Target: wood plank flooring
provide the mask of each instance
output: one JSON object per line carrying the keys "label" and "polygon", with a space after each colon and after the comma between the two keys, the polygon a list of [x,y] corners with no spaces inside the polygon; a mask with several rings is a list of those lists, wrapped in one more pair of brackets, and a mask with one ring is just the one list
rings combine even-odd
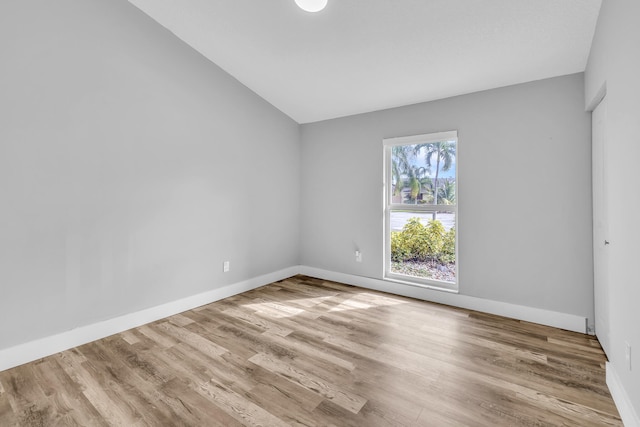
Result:
{"label": "wood plank flooring", "polygon": [[0,426],[515,426],[622,426],[621,421],[605,383],[604,354],[594,337],[485,314],[414,300],[302,276],[298,276],[137,328],[0,373]]}

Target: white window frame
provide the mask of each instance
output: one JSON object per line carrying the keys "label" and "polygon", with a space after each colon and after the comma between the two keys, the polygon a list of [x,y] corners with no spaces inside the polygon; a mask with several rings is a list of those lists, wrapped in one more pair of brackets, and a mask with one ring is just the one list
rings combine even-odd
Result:
{"label": "white window frame", "polygon": [[[458,241],[459,237],[458,218],[458,196],[459,142],[457,130],[435,133],[383,139],[384,155],[384,215],[385,219],[384,230],[384,270],[383,275],[384,279],[405,285],[416,286],[452,292],[458,292],[459,274]],[[456,239],[455,245],[456,251],[456,283],[399,274],[391,272],[391,233],[390,218],[393,210],[411,211],[416,213],[451,212],[455,214]],[[392,172],[391,167],[392,147],[397,146],[425,143],[441,142],[442,141],[456,141],[456,168],[455,187],[456,201],[455,205],[432,205],[424,204],[412,205],[392,203]]]}

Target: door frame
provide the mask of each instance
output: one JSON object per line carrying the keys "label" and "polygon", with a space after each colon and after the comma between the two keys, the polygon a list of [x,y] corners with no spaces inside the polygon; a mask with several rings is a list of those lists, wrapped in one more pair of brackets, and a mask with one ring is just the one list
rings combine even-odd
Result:
{"label": "door frame", "polygon": [[609,228],[608,173],[609,169],[607,150],[607,110],[606,95],[603,96],[592,111],[592,184],[593,236],[594,320],[595,333],[606,355],[610,350],[610,334],[609,319],[611,311],[609,301],[609,249],[610,245]]}

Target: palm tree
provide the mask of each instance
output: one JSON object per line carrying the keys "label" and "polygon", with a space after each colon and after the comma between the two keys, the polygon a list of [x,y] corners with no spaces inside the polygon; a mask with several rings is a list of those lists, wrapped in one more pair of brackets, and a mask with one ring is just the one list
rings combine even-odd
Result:
{"label": "palm tree", "polygon": [[[428,176],[424,176],[420,181],[422,186],[423,201],[426,203],[433,203],[434,193],[434,189],[433,182],[432,178]],[[429,172],[425,167],[425,173]]]}
{"label": "palm tree", "polygon": [[455,182],[451,180],[448,180],[443,183],[443,187],[438,190],[438,198],[442,204],[450,205],[455,203]]}
{"label": "palm tree", "polygon": [[394,186],[395,184],[393,195],[395,196],[399,195],[404,187],[404,184],[402,178],[411,167],[411,158],[415,157],[415,153],[411,150],[409,146],[394,146],[392,149],[392,175]]}
{"label": "palm tree", "polygon": [[425,182],[427,172],[427,168],[417,166],[411,162],[416,158],[416,153],[413,146],[404,145],[406,146],[396,146],[392,147],[392,178],[394,185],[393,195],[396,196],[400,194],[404,188],[409,188],[410,191],[408,197],[409,201],[417,204],[418,195],[421,193],[423,183]]}
{"label": "palm tree", "polygon": [[410,191],[410,200],[415,204],[417,204],[418,196],[421,192],[423,182],[426,177],[427,169],[423,167],[419,167],[414,165],[410,165],[408,169],[404,172],[407,176],[407,180],[405,182],[405,187],[409,187]]}
{"label": "palm tree", "polygon": [[451,142],[444,141],[440,142],[417,144],[414,151],[417,156],[417,154],[424,150],[425,162],[429,169],[432,165],[432,160],[435,156],[435,161],[434,190],[434,204],[438,205],[438,178],[440,170],[445,171],[450,170],[456,155],[456,150],[455,143]]}

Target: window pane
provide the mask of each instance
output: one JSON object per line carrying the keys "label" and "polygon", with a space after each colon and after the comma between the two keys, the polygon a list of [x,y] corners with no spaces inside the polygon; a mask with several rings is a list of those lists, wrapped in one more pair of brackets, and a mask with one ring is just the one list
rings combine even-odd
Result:
{"label": "window pane", "polygon": [[391,273],[452,283],[456,283],[456,245],[455,212],[412,212],[395,210],[390,212],[391,252]]}
{"label": "window pane", "polygon": [[390,225],[391,231],[401,231],[410,218],[418,217],[423,225],[427,225],[429,220],[434,219],[434,213],[435,215],[435,219],[439,220],[447,231],[455,226],[455,212],[413,212],[409,211],[393,210],[390,216]]}
{"label": "window pane", "polygon": [[456,141],[450,141],[435,142],[393,146],[391,150],[391,178],[392,182],[391,193],[391,203],[414,205],[418,204],[427,205],[441,204],[456,205],[455,183],[456,175]]}

